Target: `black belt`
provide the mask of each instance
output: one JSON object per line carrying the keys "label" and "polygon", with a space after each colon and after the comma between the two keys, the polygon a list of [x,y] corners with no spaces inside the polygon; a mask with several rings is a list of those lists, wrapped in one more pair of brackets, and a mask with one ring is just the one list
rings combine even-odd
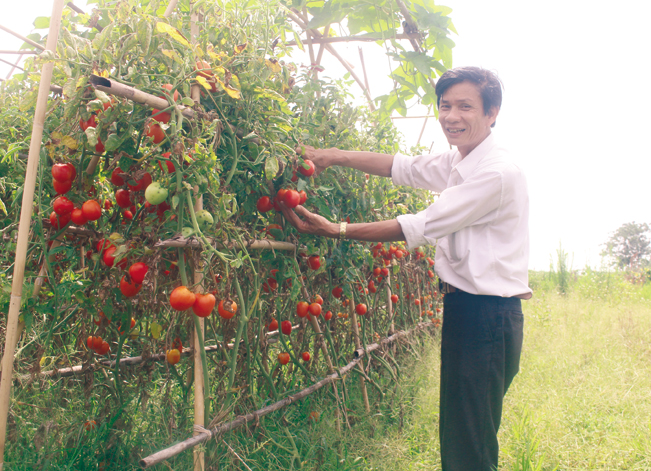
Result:
{"label": "black belt", "polygon": [[461,293],[465,293],[465,291],[459,289],[447,283],[440,280],[439,281],[439,292],[444,295],[450,293],[460,292]]}

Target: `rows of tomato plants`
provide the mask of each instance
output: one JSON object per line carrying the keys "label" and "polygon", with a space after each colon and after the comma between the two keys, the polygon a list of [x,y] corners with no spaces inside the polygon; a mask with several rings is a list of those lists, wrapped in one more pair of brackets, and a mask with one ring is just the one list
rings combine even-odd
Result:
{"label": "rows of tomato plants", "polygon": [[[315,78],[312,68],[291,64],[288,49],[273,39],[295,33],[281,11],[263,2],[245,10],[236,2],[221,6],[204,4],[196,38],[191,39],[191,5],[182,3],[173,15],[164,19],[158,2],[122,2],[115,6],[100,0],[92,16],[65,14],[53,81],[63,86],[63,95],[50,98],[40,163],[21,317],[24,333],[16,353],[17,375],[31,374],[32,379],[17,384],[10,421],[17,458],[30,449],[38,462],[136,463],[133,454],[143,455],[191,433],[192,359],[182,356],[184,347],[218,346],[203,358],[207,422],[255,410],[308,385],[350,361],[358,344],[366,345],[425,320],[440,326],[440,298],[436,291],[431,250],[407,250],[403,245],[329,240],[298,234],[276,210],[279,200],[291,207],[302,204],[334,221],[369,222],[423,209],[432,199],[426,192],[394,187],[390,181],[351,170],[332,167],[316,177],[313,164],[295,152],[300,145],[351,148],[390,153],[399,150],[399,137],[388,119],[349,105],[345,83]],[[7,310],[30,124],[23,116],[33,111],[39,64],[47,58],[37,58],[2,88],[0,139],[5,150],[0,161],[0,198],[4,209],[0,308]],[[66,413],[84,427],[82,435],[52,428],[50,448],[39,448],[38,437],[44,435],[35,415],[18,404],[32,403],[50,387],[54,392],[58,420]],[[93,73],[166,99],[170,106],[161,111],[95,90],[88,82]],[[368,357],[363,376],[379,401],[400,368],[391,350]],[[344,384],[327,392],[339,420],[345,420],[348,393]],[[62,380],[39,378],[39,372],[74,365],[87,367],[79,376]],[[264,239],[293,243],[294,250],[251,249],[249,242]],[[134,438],[145,430],[168,430],[145,444]],[[145,360],[134,370],[119,361],[136,355]],[[83,394],[70,410],[64,396],[71,390]],[[191,107],[200,118],[188,120],[175,105]],[[148,356],[165,352],[165,363],[146,362]],[[46,274],[44,288],[34,290],[42,266]],[[199,345],[193,345],[193,332],[199,332]],[[90,20],[102,30],[85,28]]]}

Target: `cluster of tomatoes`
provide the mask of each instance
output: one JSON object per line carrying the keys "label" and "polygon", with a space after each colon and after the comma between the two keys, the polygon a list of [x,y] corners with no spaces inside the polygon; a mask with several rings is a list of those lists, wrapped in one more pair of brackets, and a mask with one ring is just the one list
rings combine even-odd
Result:
{"label": "cluster of tomatoes", "polygon": [[57,163],[52,168],[53,185],[56,192],[59,196],[53,201],[53,210],[49,218],[52,226],[58,229],[62,228],[72,221],[74,224],[82,226],[89,221],[94,221],[100,218],[102,213],[101,207],[97,201],[92,199],[86,201],[79,207],[75,207],[75,204],[64,195],[70,190],[77,174],[75,167],[70,163]]}
{"label": "cluster of tomatoes", "polygon": [[[268,212],[274,209],[277,211],[281,211],[280,202],[284,203],[287,207],[292,208],[305,204],[307,200],[307,193],[303,190],[298,191],[290,188],[282,188],[277,191],[275,197],[263,196],[258,199],[256,206],[257,210],[262,213]],[[309,178],[315,173],[315,166],[313,162],[306,159],[303,164],[298,166],[298,172],[305,177]],[[298,178],[295,170],[291,181],[296,182]],[[307,167],[306,169],[303,165]]]}
{"label": "cluster of tomatoes", "polygon": [[[173,290],[169,297],[169,301],[172,308],[179,311],[184,311],[191,308],[195,315],[199,317],[208,317],[212,312],[216,304],[216,297],[211,293],[194,293],[185,286],[179,286]],[[228,300],[220,300],[218,307],[218,314],[224,319],[231,319],[237,313],[238,307],[235,302]]]}
{"label": "cluster of tomatoes", "polygon": [[104,340],[99,336],[89,336],[86,343],[88,348],[95,351],[99,355],[107,355],[110,351],[110,346],[108,342]]}

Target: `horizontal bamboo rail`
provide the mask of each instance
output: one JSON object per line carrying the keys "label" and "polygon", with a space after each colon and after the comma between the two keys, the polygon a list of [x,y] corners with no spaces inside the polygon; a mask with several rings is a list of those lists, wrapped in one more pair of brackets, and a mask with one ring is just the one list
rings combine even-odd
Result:
{"label": "horizontal bamboo rail", "polygon": [[0,54],[39,54],[39,52],[31,50],[20,50],[16,51],[12,50],[0,50]]}
{"label": "horizontal bamboo rail", "polygon": [[[95,371],[102,367],[108,367],[113,368],[115,365],[115,360],[104,360],[92,365],[79,365],[42,372],[37,375],[40,377],[67,377],[82,374],[88,371]],[[133,366],[145,363],[166,361],[166,353],[161,353],[148,356],[140,356],[123,358],[119,361],[121,366]],[[279,339],[273,338],[279,335],[279,331],[265,333],[269,343],[277,343]],[[211,353],[219,350],[223,346],[219,344],[204,347],[207,353]],[[193,355],[194,349],[191,348],[186,348],[181,352],[181,356],[185,357]],[[15,378],[21,381],[26,381],[32,378],[32,374],[26,374]],[[227,343],[226,348],[232,349],[234,345],[233,343]],[[300,325],[292,325],[292,330],[300,329]],[[243,339],[240,343],[244,343]]]}
{"label": "horizontal bamboo rail", "polygon": [[[252,240],[244,243],[244,248],[249,249],[266,250],[273,250],[294,251],[296,248],[295,244],[287,242],[267,240]],[[199,249],[203,247],[202,243],[199,239],[192,237],[186,238],[182,236],[178,236],[167,240],[161,240],[154,245],[155,248],[194,248]],[[216,243],[210,238],[207,240],[218,248],[226,248],[231,249],[240,247],[237,243],[233,242],[226,244]]]}
{"label": "horizontal bamboo rail", "polygon": [[[403,33],[390,36],[381,37],[383,36],[350,36],[321,38],[317,37],[311,38],[311,42],[314,44],[329,44],[343,42],[366,42],[385,41],[393,39],[417,39],[421,36],[417,34],[406,34]],[[290,41],[284,44],[290,46],[297,46],[297,41]]]}
{"label": "horizontal bamboo rail", "polygon": [[322,380],[299,392],[266,407],[239,417],[233,421],[216,427],[201,434],[190,438],[144,458],[140,462],[140,466],[144,469],[148,468],[211,439],[211,438],[233,430],[245,424],[283,408],[306,397],[321,388],[340,379],[357,365],[364,355],[383,346],[390,344],[403,337],[410,335],[416,331],[431,327],[434,323],[422,323],[407,331],[401,331],[385,339],[379,343],[367,346],[366,350],[360,349],[356,352],[358,356],[348,364],[334,373],[327,376]]}

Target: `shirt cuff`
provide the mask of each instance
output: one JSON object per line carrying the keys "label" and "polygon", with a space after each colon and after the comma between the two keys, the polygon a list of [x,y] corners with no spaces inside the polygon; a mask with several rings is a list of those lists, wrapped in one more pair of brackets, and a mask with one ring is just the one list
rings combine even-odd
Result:
{"label": "shirt cuff", "polygon": [[391,172],[391,176],[392,180],[395,185],[409,185],[409,178],[408,171],[411,167],[411,157],[405,155],[398,152],[394,156]]}
{"label": "shirt cuff", "polygon": [[424,234],[426,219],[425,210],[415,214],[401,215],[396,218],[401,227],[407,243],[408,249],[411,250],[424,245],[428,245],[429,243]]}

